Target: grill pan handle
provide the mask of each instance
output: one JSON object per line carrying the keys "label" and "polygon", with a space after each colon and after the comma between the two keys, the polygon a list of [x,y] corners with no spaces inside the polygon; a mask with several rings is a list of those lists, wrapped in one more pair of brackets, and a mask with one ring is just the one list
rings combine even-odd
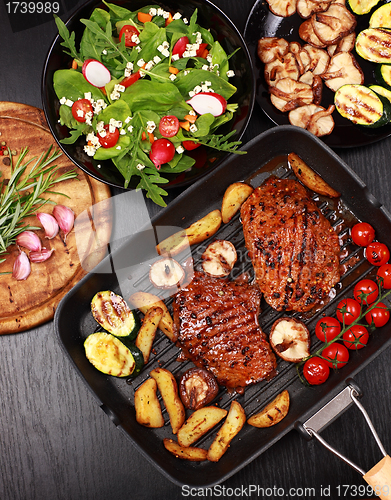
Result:
{"label": "grill pan handle", "polygon": [[[328,403],[324,406],[304,423],[297,423],[296,428],[307,440],[315,437],[321,444],[363,476],[363,478],[373,489],[376,495],[382,500],[389,500],[391,489],[391,458],[386,452],[368,415],[365,409],[357,399],[363,395],[353,379],[347,379],[347,386]],[[342,413],[353,404],[356,405],[363,415],[368,425],[383,456],[383,458],[371,469],[367,473],[357,465],[339,452],[329,444],[320,436],[319,432],[338,417]]]}

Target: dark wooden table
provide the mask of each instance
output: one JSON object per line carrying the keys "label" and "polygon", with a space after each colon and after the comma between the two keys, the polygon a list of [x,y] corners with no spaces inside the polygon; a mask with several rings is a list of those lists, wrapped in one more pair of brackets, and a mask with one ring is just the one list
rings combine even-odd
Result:
{"label": "dark wooden table", "polygon": [[[64,355],[54,335],[53,322],[17,335],[2,335],[0,341],[0,500],[131,500],[174,499],[202,496],[202,492],[182,490],[160,474],[124,437],[101,410]],[[252,494],[252,498],[365,498],[364,481],[358,474],[315,442],[307,442],[294,430],[266,452],[212,492],[204,492],[210,497],[231,498],[248,498],[250,485],[261,489]],[[19,102],[41,107],[40,79],[45,56],[56,31],[53,21],[21,30],[8,19],[6,2],[0,2],[0,100]],[[356,381],[364,392],[363,401],[386,448],[391,451],[391,434],[388,427],[391,410],[391,390],[390,350],[386,350],[356,376]],[[352,167],[382,204],[391,210],[391,137],[369,146],[337,151],[343,160]],[[382,457],[360,413],[352,407],[321,434],[364,469],[368,470]],[[216,4],[235,22],[242,32],[254,0],[215,0]],[[256,104],[252,118],[244,138],[245,142],[273,125]],[[76,4],[64,5],[64,19],[73,11]],[[151,213],[157,210],[150,206]]]}

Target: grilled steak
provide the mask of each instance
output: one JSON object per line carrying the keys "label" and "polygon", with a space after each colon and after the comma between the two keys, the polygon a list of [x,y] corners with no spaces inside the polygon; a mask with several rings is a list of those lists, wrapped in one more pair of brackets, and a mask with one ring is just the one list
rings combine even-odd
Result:
{"label": "grilled steak", "polygon": [[241,215],[246,246],[254,268],[257,283],[267,302],[277,310],[307,311],[326,298],[332,288],[340,279],[339,258],[340,248],[337,234],[311,198],[309,193],[298,181],[271,177],[254,191],[242,206]]}
{"label": "grilled steak", "polygon": [[174,322],[178,336],[177,344],[186,356],[198,367],[206,368],[214,374],[219,384],[238,389],[274,375],[276,361],[264,334],[258,324],[258,318],[261,296],[257,288],[246,283],[231,281],[227,279],[209,277],[202,273],[196,272],[191,283],[177,293],[173,301]]}

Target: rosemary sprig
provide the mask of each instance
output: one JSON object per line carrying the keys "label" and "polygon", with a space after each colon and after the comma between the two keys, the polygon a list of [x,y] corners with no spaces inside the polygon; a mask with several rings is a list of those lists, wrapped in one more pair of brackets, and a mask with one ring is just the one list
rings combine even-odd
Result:
{"label": "rosemary sprig", "polygon": [[[14,244],[18,235],[25,230],[41,229],[25,223],[26,218],[35,214],[45,203],[54,203],[48,198],[42,198],[43,193],[52,194],[67,195],[52,190],[57,183],[77,177],[77,173],[73,171],[58,175],[59,166],[51,164],[63,154],[58,149],[51,153],[52,147],[51,145],[46,153],[42,153],[38,158],[34,157],[24,163],[23,162],[29,151],[27,147],[22,149],[14,166],[12,153],[8,147],[9,156],[11,163],[11,176],[9,180],[3,179],[0,185],[0,263],[6,259],[2,256],[10,245]],[[27,171],[29,164],[31,168]]]}

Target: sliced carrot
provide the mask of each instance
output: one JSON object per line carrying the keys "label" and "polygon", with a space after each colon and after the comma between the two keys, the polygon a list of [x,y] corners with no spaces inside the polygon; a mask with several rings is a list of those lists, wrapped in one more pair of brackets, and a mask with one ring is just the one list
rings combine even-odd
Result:
{"label": "sliced carrot", "polygon": [[170,12],[169,15],[167,19],[166,18],[165,26],[168,26],[173,20],[173,18]]}
{"label": "sliced carrot", "polygon": [[187,131],[191,130],[190,129],[190,123],[189,121],[185,121],[183,122],[179,122],[180,127],[186,130]]}
{"label": "sliced carrot", "polygon": [[197,120],[197,116],[195,115],[187,115],[183,118],[193,124]]}
{"label": "sliced carrot", "polygon": [[[148,132],[148,139],[151,144],[154,142],[155,138],[153,134]],[[147,135],[144,130],[142,133],[141,137],[142,141],[148,140],[147,139]]]}
{"label": "sliced carrot", "polygon": [[72,69],[76,69],[78,68],[78,64],[76,60],[74,59],[73,58],[72,65]]}
{"label": "sliced carrot", "polygon": [[173,74],[177,74],[179,73],[179,69],[173,66],[169,66],[169,72]]}
{"label": "sliced carrot", "polygon": [[150,13],[138,12],[137,17],[138,15],[138,20],[143,23],[144,23],[148,22],[152,20],[152,15],[148,14]]}

